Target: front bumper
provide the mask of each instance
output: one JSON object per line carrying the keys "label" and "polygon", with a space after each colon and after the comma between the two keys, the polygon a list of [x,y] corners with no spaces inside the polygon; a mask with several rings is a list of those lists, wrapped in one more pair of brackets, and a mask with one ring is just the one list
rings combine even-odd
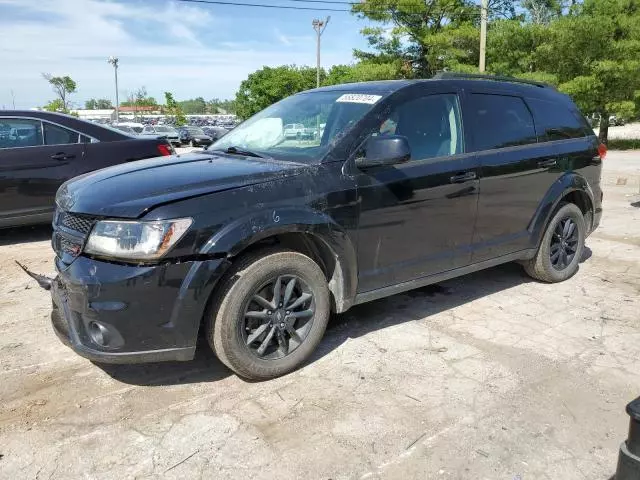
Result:
{"label": "front bumper", "polygon": [[51,290],[53,303],[51,318],[54,329],[59,338],[81,356],[103,363],[137,363],[175,360],[184,361],[193,359],[199,326],[212,289],[229,262],[221,259],[152,266],[136,266],[115,264],[79,257],[70,266],[56,260],[57,277],[53,281]]}

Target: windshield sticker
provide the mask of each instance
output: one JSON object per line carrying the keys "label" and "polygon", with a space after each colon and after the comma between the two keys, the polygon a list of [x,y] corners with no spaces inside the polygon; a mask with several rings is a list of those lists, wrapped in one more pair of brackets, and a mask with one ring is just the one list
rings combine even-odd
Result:
{"label": "windshield sticker", "polygon": [[381,95],[359,94],[344,94],[338,98],[335,102],[348,103],[374,104],[382,97]]}

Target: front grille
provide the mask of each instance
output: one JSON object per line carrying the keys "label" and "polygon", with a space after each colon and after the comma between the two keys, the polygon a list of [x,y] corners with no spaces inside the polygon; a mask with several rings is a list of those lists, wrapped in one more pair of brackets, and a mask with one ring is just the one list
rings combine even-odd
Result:
{"label": "front grille", "polygon": [[59,241],[59,247],[61,251],[74,257],[79,255],[82,246],[81,244],[68,239],[58,235]]}
{"label": "front grille", "polygon": [[87,235],[91,229],[93,225],[94,221],[92,217],[66,212],[60,212],[59,217],[57,223],[62,225],[65,227],[78,232],[83,235]]}
{"label": "front grille", "polygon": [[56,255],[66,263],[70,263],[72,259],[80,255],[83,245],[95,222],[95,218],[88,215],[79,214],[68,212],[61,210],[57,210],[54,219],[54,233],[52,239],[52,245]]}

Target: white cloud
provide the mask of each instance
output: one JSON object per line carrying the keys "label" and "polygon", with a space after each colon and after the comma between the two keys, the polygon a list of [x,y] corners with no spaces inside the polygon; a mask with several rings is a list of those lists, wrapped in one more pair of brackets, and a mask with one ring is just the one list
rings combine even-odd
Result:
{"label": "white cloud", "polygon": [[274,32],[276,36],[277,39],[283,44],[289,46],[291,45],[291,42],[288,37],[283,34],[278,27],[274,27]]}
{"label": "white cloud", "polygon": [[288,46],[307,46],[311,48],[315,47],[315,37],[311,35],[285,35],[278,27],[274,27],[274,33],[276,37],[283,45]]}
{"label": "white cloud", "polygon": [[[288,36],[278,29],[274,31],[280,44],[266,44],[247,39],[247,34],[240,31],[228,39],[220,39],[217,43],[205,42],[202,34],[212,29],[229,27],[233,22],[215,16],[210,8],[158,0],[142,3],[88,0],[0,0],[0,17],[3,7],[20,8],[21,17],[14,21],[5,17],[0,27],[0,58],[3,68],[0,78],[0,107],[11,105],[10,89],[14,89],[17,108],[27,108],[44,103],[54,97],[41,75],[41,71],[57,75],[69,74],[78,83],[78,91],[72,99],[80,103],[91,97],[113,97],[113,68],[105,61],[111,54],[120,57],[119,79],[120,97],[142,85],[159,100],[164,90],[173,91],[178,99],[201,95],[207,97],[230,97],[248,74],[264,65],[299,64],[314,64],[315,50],[312,36]],[[351,59],[351,49],[323,52],[323,64],[346,63]]]}

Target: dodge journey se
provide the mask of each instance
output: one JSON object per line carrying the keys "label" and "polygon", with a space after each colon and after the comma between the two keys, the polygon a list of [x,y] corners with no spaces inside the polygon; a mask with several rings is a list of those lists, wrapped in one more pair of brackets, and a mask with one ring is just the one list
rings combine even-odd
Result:
{"label": "dodge journey se", "polygon": [[[56,254],[57,277],[49,283],[53,299],[52,323],[59,337],[79,354],[97,362],[126,363],[193,359],[199,332],[206,337],[216,356],[238,375],[251,379],[269,379],[299,368],[321,342],[331,312],[343,312],[355,305],[508,262],[519,261],[530,276],[545,282],[561,282],[577,272],[586,237],[598,226],[601,216],[601,166],[606,150],[571,100],[548,85],[507,78],[444,74],[429,80],[400,80],[337,85],[299,93],[268,107],[202,151],[160,159],[148,159],[107,168],[69,180],[57,192],[52,244]],[[287,136],[284,126],[302,124],[308,136]]]}

